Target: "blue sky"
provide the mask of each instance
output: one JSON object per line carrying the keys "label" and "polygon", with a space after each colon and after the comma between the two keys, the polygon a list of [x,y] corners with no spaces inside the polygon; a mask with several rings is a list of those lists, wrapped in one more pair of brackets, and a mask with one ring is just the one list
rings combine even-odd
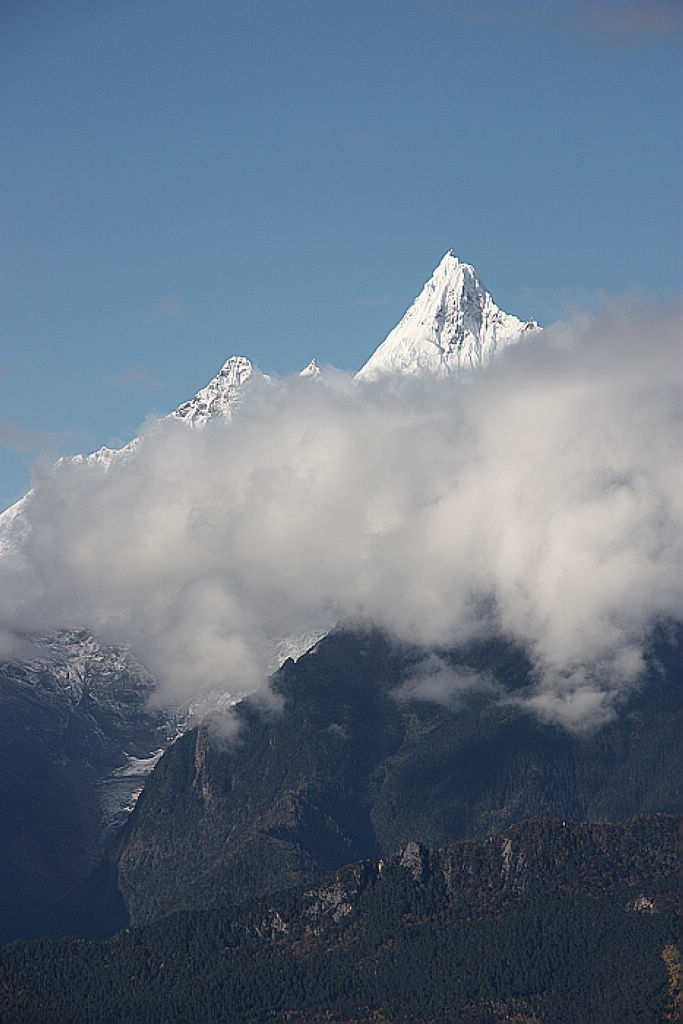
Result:
{"label": "blue sky", "polygon": [[0,9],[0,112],[3,142],[0,289],[0,508],[28,489],[31,461],[126,442],[150,412],[166,413],[203,386],[231,353],[246,354],[266,372],[292,374],[313,357],[355,372],[400,317],[447,248],[476,265],[503,310],[546,323],[633,290],[659,303],[669,303],[681,287],[681,24],[677,3],[552,3],[428,0],[208,1],[10,2]]}

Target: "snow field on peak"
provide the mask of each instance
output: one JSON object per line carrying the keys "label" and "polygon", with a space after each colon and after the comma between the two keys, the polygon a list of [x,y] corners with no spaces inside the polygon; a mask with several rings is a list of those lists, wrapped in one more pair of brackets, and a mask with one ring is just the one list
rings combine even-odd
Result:
{"label": "snow field on peak", "polygon": [[517,341],[524,333],[539,330],[534,320],[525,322],[500,310],[475,269],[447,252],[405,315],[357,374],[356,379],[366,381],[374,380],[386,374],[431,374],[441,377],[458,376],[461,371],[472,371],[486,365],[499,349]]}
{"label": "snow field on peak", "polygon": [[[525,323],[497,307],[474,267],[461,261],[449,250],[405,315],[355,376],[357,380],[370,381],[391,373],[448,377],[486,365],[498,349],[517,341],[523,334],[539,330],[534,320]],[[226,360],[219,372],[209,383],[165,418],[182,420],[200,430],[213,418],[230,419],[243,400],[243,385],[254,375],[254,368],[247,356],[235,355]],[[106,469],[137,450],[140,438],[135,438],[119,449],[103,447],[92,453],[59,458],[55,466],[67,464],[99,465]],[[23,530],[21,522],[31,491],[0,515],[0,554],[10,549]],[[319,379],[324,373],[314,357],[298,376]]]}

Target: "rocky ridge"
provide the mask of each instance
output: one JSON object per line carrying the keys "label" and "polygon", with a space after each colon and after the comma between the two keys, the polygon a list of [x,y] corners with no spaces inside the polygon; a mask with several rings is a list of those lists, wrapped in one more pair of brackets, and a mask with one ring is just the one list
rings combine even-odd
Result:
{"label": "rocky ridge", "polygon": [[101,943],[74,939],[8,946],[0,956],[0,1014],[5,1022],[148,1021],[153,1019],[249,1022],[287,1020],[294,1024],[386,1024],[390,1021],[461,1022],[465,1024],[654,1024],[677,1019],[677,820],[672,816],[650,815],[615,824],[575,824],[538,818],[518,823],[499,837],[430,849],[413,842],[384,860],[354,862],[319,880],[224,909],[180,912],[142,928],[128,929]]}

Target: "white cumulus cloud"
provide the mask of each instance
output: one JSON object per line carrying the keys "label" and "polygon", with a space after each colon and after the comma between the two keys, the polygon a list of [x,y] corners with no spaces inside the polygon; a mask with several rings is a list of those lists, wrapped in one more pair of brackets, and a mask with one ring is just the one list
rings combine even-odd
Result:
{"label": "white cumulus cloud", "polygon": [[[68,461],[40,473],[22,510],[22,531],[0,559],[0,631],[79,627],[129,644],[160,680],[159,700],[186,699],[212,687],[243,693],[263,685],[270,639],[315,630],[345,619],[369,619],[407,642],[443,647],[497,630],[524,643],[536,667],[537,687],[528,706],[545,717],[575,725],[607,718],[617,696],[637,678],[643,640],[652,621],[683,615],[680,314],[627,307],[556,326],[511,348],[469,383],[404,378],[361,384],[332,371],[317,379],[264,380],[254,374],[236,418],[198,431],[173,418],[146,425],[139,445],[109,467]],[[440,694],[464,684],[429,669],[426,688]]]}

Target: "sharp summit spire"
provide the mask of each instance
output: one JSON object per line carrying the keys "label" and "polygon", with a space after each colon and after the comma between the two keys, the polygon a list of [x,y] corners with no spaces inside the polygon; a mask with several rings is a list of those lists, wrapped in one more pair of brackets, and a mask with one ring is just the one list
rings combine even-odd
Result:
{"label": "sharp summit spire", "polygon": [[474,267],[461,261],[449,249],[405,315],[358,373],[357,379],[371,380],[388,373],[420,374],[425,372],[444,377],[484,366],[498,349],[516,341],[526,331],[538,329],[535,321],[524,322],[500,310]]}

